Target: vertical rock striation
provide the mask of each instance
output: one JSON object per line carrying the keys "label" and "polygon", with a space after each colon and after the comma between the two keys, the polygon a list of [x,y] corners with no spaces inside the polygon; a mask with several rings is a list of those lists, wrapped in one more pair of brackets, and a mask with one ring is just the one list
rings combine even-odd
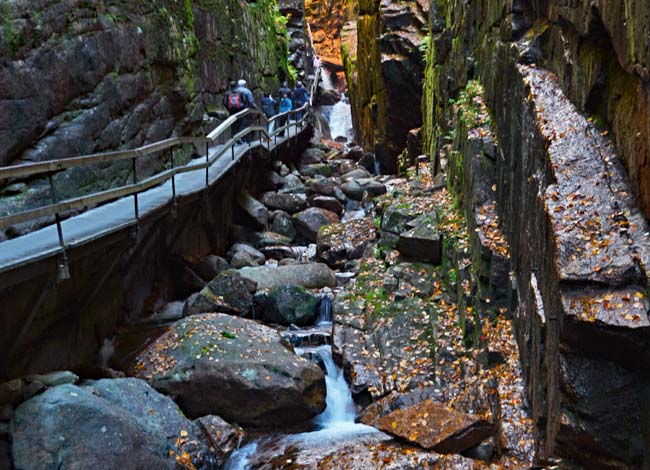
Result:
{"label": "vertical rock striation", "polygon": [[364,148],[375,152],[384,172],[395,172],[397,168],[397,156],[405,146],[408,131],[421,125],[421,116],[413,110],[419,108],[421,99],[421,84],[424,71],[423,40],[428,24],[427,18],[429,5],[426,1],[395,2],[384,0],[382,1],[358,1],[358,18],[345,24],[342,34],[342,55],[352,102],[353,120],[357,137]]}
{"label": "vertical rock striation", "polygon": [[[446,161],[451,187],[463,197],[466,213],[478,209],[490,191],[510,247],[512,269],[510,290],[511,306],[534,419],[544,438],[537,451],[541,461],[557,455],[574,460],[588,468],[642,468],[648,465],[650,442],[647,399],[650,394],[648,291],[648,214],[644,174],[649,140],[647,93],[648,39],[640,31],[648,25],[647,2],[636,0],[623,5],[606,1],[502,2],[498,0],[473,3],[459,1],[431,6],[432,46],[428,52],[423,110],[425,146],[431,154]],[[457,113],[469,118],[477,111],[465,101],[469,79],[479,79],[495,137],[453,127]]]}

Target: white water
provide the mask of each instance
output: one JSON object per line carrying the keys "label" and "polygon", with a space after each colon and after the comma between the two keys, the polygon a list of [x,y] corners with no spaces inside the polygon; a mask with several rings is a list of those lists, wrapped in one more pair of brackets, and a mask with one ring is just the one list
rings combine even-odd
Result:
{"label": "white water", "polygon": [[116,344],[117,336],[110,338],[105,338],[101,347],[99,351],[99,362],[101,367],[106,368],[108,367],[110,359],[114,355],[116,348]]}
{"label": "white water", "polygon": [[[316,446],[324,446],[345,440],[351,440],[362,436],[379,432],[375,428],[361,424],[355,422],[356,412],[350,389],[345,379],[343,371],[334,363],[330,345],[313,348],[296,348],[296,354],[308,352],[316,353],[323,361],[326,371],[326,409],[313,420],[320,429],[316,431],[285,436],[284,441],[286,445],[293,444],[305,448]],[[253,468],[250,459],[258,450],[259,442],[255,441],[233,452],[223,470],[249,470]]]}
{"label": "white water", "polygon": [[354,135],[351,111],[351,106],[346,96],[344,96],[339,102],[332,106],[328,118],[332,139],[335,140],[338,138],[345,138],[348,143],[354,141]]}

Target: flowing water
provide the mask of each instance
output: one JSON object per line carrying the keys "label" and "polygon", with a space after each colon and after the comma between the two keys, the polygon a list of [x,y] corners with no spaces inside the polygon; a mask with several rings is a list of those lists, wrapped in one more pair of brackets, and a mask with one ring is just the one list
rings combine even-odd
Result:
{"label": "flowing water", "polygon": [[[342,369],[334,362],[330,344],[316,347],[299,347],[295,348],[297,354],[306,356],[319,357],[326,369],[326,409],[313,420],[319,429],[315,431],[283,436],[280,440],[276,438],[271,441],[262,440],[253,442],[233,452],[225,466],[225,470],[250,470],[257,467],[251,461],[257,453],[263,451],[264,445],[273,442],[272,447],[276,449],[293,445],[304,449],[314,447],[324,447],[343,441],[350,441],[371,434],[380,433],[375,428],[361,424],[355,422],[356,412],[350,388],[346,380]],[[326,295],[321,303],[321,316],[320,325],[331,323],[328,305],[331,309],[330,298]]]}

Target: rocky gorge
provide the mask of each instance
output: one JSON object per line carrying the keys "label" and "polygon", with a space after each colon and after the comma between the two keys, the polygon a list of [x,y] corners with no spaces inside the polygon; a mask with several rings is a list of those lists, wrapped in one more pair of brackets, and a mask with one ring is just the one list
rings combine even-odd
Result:
{"label": "rocky gorge", "polygon": [[[89,58],[117,52],[105,44],[125,39],[118,70],[104,73],[77,99],[43,117],[25,137],[16,128],[30,86],[42,86],[26,80],[7,88],[12,119],[0,119],[0,151],[13,152],[6,162],[29,161],[36,148],[51,156],[53,146],[78,141],[64,113],[84,108],[72,121],[95,151],[176,135],[194,134],[222,119],[219,82],[240,74],[268,90],[282,78],[308,77],[314,51],[326,65],[311,142],[290,145],[272,160],[255,159],[212,200],[227,233],[219,242],[192,252],[189,244],[173,245],[174,270],[130,308],[87,303],[96,309],[120,311],[112,321],[68,314],[70,324],[82,320],[98,339],[78,343],[84,365],[61,371],[13,356],[12,372],[0,386],[0,468],[369,469],[646,469],[650,463],[650,380],[648,376],[648,225],[647,182],[649,23],[647,0],[631,0],[622,5],[604,0],[531,2],[527,0],[300,2],[292,1],[221,4],[229,14],[216,15],[214,2],[171,2],[157,9],[112,2],[39,2],[40,17],[23,2],[10,2],[0,27],[4,77],[31,76],[46,55],[62,56],[70,45],[100,47]],[[147,76],[146,100],[166,103],[176,96],[172,120],[164,110],[132,124],[140,131],[128,142],[103,144],[88,124],[87,92],[99,107],[109,97],[132,91],[131,81],[106,93],[107,81],[121,81],[126,73]],[[29,180],[3,186],[4,201],[13,204],[40,184]],[[127,130],[134,101],[115,111],[118,128]],[[161,55],[170,41],[179,48],[172,60],[152,60],[155,48]],[[158,38],[161,14],[173,36]],[[98,341],[104,345],[90,364],[86,358]],[[197,225],[212,233],[218,224],[202,220]],[[242,70],[236,56],[256,57]],[[119,282],[104,290],[118,298]],[[18,227],[6,235],[15,237],[30,227]],[[74,64],[81,73],[96,66]],[[189,82],[194,92],[177,94]],[[166,132],[153,134],[167,120]]]}

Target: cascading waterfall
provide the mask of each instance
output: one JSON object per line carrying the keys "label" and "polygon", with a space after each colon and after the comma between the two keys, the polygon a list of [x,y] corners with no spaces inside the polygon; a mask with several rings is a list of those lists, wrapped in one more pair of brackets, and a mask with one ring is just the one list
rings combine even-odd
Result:
{"label": "cascading waterfall", "polygon": [[341,100],[331,107],[328,118],[332,140],[340,140],[345,139],[344,143],[350,143],[354,141],[354,135],[350,102],[344,94]]}
{"label": "cascading waterfall", "polygon": [[321,298],[319,305],[319,309],[317,321],[317,326],[322,325],[327,325],[332,323],[331,318],[331,298],[329,294],[324,294]]}

